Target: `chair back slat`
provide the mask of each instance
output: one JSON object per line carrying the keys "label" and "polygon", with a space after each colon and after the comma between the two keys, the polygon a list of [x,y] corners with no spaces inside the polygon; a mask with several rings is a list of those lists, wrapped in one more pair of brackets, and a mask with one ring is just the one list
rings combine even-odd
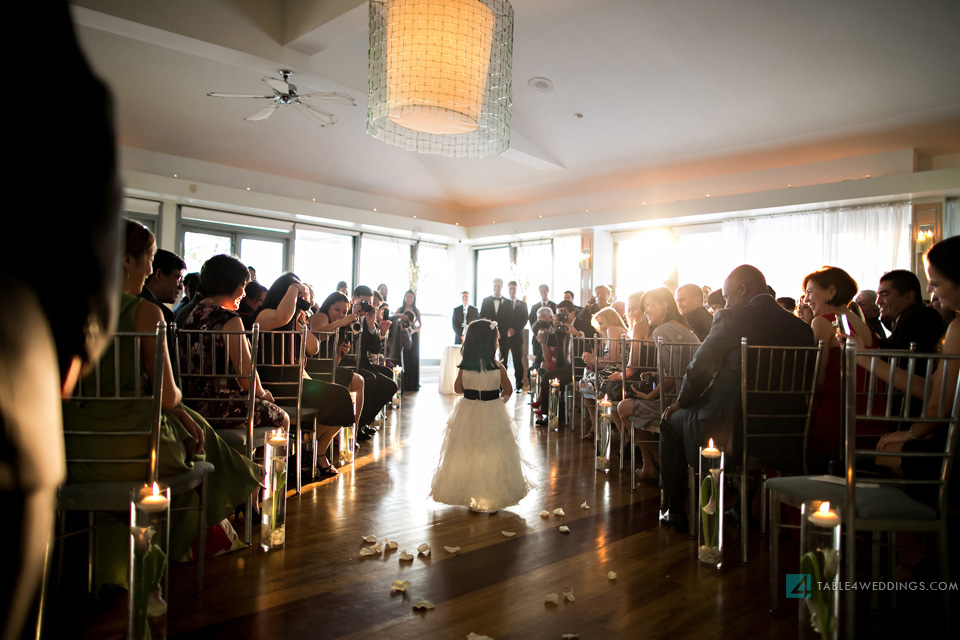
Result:
{"label": "chair back slat", "polygon": [[314,356],[306,355],[305,369],[311,376],[327,382],[335,382],[335,373],[338,360],[338,353],[337,330],[312,332],[319,342],[319,350]]}
{"label": "chair back slat", "polygon": [[657,369],[657,383],[660,389],[659,395],[660,401],[660,413],[663,414],[667,407],[676,402],[680,392],[681,383],[686,370],[685,363],[689,363],[700,346],[700,342],[692,343],[666,342],[658,336],[655,349]]}

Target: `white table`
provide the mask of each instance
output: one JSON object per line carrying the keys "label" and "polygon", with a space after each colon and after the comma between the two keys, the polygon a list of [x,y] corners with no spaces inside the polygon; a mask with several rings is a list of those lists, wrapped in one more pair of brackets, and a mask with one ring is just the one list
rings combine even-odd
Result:
{"label": "white table", "polygon": [[439,393],[448,395],[455,393],[454,386],[458,372],[458,368],[462,358],[460,345],[445,347],[442,355],[439,374]]}

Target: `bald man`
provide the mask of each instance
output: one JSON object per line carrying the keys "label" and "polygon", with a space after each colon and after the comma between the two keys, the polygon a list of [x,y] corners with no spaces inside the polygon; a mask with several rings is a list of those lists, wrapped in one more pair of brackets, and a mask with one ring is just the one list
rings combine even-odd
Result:
{"label": "bald man", "polygon": [[713,320],[713,316],[703,305],[704,300],[702,288],[694,284],[685,284],[676,291],[675,298],[679,311],[701,342],[705,339],[710,330]]}
{"label": "bald man", "polygon": [[[726,450],[728,459],[737,460],[739,455],[741,339],[746,337],[750,345],[787,346],[814,346],[813,333],[808,325],[783,309],[769,293],[763,273],[749,265],[740,265],[728,276],[722,288],[727,307],[717,312],[710,331],[685,372],[677,402],[665,410],[660,430],[660,456],[661,480],[668,511],[661,519],[662,523],[678,531],[685,531],[689,528],[683,508],[686,489],[686,465],[698,465],[698,447],[706,445],[710,437]],[[761,457],[786,471],[792,462],[799,461],[794,444],[762,447]],[[780,413],[794,409],[778,397],[770,396],[767,407],[753,405],[764,413]]]}

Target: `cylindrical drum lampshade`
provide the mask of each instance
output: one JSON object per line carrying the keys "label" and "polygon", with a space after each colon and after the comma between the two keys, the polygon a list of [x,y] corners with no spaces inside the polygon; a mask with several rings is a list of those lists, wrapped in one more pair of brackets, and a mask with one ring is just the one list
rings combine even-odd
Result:
{"label": "cylindrical drum lampshade", "polygon": [[383,142],[409,150],[453,157],[478,157],[499,154],[509,146],[513,11],[507,0],[372,0],[370,4],[370,39],[368,114],[367,132]]}

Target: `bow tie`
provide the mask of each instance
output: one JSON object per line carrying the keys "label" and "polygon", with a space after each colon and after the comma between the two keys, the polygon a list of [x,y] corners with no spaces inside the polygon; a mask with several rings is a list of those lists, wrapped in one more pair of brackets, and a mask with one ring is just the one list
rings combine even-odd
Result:
{"label": "bow tie", "polygon": [[494,300],[497,301],[502,301],[502,297],[494,297]]}

